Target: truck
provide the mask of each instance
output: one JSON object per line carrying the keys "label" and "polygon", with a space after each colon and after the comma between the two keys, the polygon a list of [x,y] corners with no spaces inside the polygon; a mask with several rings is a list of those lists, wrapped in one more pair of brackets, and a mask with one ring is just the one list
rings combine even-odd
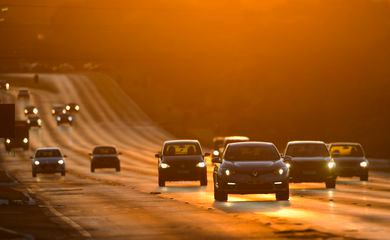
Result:
{"label": "truck", "polygon": [[4,141],[6,151],[9,152],[13,149],[17,149],[21,148],[25,151],[29,149],[29,127],[27,123],[27,121],[15,121],[14,132],[14,136],[5,138]]}

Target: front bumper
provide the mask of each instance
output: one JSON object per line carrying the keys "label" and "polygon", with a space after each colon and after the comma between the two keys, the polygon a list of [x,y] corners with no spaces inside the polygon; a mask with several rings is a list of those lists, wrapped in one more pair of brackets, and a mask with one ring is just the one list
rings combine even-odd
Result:
{"label": "front bumper", "polygon": [[168,168],[164,169],[160,168],[158,169],[160,177],[167,181],[196,181],[201,179],[207,176],[207,169],[205,168],[194,167],[192,168],[184,168],[186,169],[178,168]]}
{"label": "front bumper", "polygon": [[337,170],[337,175],[343,177],[347,177],[360,176],[364,175],[368,173],[368,167],[364,168],[359,166],[344,166],[342,167],[338,167]]}
{"label": "front bumper", "polygon": [[245,194],[259,194],[274,193],[281,192],[289,190],[289,181],[287,175],[283,176],[279,176],[275,174],[270,174],[263,176],[265,175],[255,177],[251,176],[242,176],[238,175],[232,176],[226,177],[228,176],[222,177],[219,183],[219,188],[220,186],[221,191],[228,193]]}
{"label": "front bumper", "polygon": [[52,173],[61,172],[65,171],[65,166],[64,164],[52,163],[42,163],[38,165],[33,165],[33,171],[37,173]]}
{"label": "front bumper", "polygon": [[95,168],[116,168],[121,163],[117,160],[113,159],[98,159],[100,160],[95,160],[91,161],[91,165]]}
{"label": "front bumper", "polygon": [[328,168],[322,168],[308,169],[290,168],[290,182],[325,182],[328,180],[335,179],[337,178],[337,174],[335,170],[332,170]]}

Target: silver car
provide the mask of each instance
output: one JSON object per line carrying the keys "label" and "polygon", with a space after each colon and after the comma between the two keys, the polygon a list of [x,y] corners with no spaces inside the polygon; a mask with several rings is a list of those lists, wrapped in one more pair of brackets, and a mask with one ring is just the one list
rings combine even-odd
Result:
{"label": "silver car", "polygon": [[34,156],[31,157],[32,161],[32,176],[35,177],[37,176],[37,173],[55,173],[59,172],[63,176],[65,176],[65,161],[66,155],[63,155],[60,149],[56,147],[45,147],[43,148],[38,148],[35,152]]}

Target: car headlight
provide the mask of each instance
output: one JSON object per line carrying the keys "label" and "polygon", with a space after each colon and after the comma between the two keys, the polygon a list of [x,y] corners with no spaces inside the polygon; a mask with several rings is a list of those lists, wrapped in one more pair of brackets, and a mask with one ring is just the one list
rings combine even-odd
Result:
{"label": "car headlight", "polygon": [[42,124],[42,120],[40,119],[37,120],[38,125],[41,125]]}
{"label": "car headlight", "polygon": [[38,109],[36,108],[34,108],[33,111],[34,114],[38,114]]}
{"label": "car headlight", "polygon": [[67,112],[68,111],[70,110],[70,106],[68,104],[66,107]]}
{"label": "car headlight", "polygon": [[70,116],[68,116],[68,120],[71,121],[74,119]]}
{"label": "car headlight", "polygon": [[360,162],[360,166],[364,168],[368,166],[368,162],[364,161],[362,162]]}
{"label": "car headlight", "polygon": [[327,164],[329,169],[331,169],[335,168],[336,164],[336,163],[332,161]]}
{"label": "car headlight", "polygon": [[64,164],[64,160],[60,159],[59,161],[58,159],[58,164],[60,164],[60,165]]}
{"label": "car headlight", "polygon": [[23,140],[23,144],[24,142],[25,144],[28,143],[28,138],[24,138]]}
{"label": "car headlight", "polygon": [[220,154],[218,150],[214,150],[213,153],[214,156],[219,156],[219,154]]}
{"label": "car headlight", "polygon": [[278,170],[279,175],[283,175],[284,171],[285,170],[281,168],[279,169]]}
{"label": "car headlight", "polygon": [[80,108],[79,105],[76,105],[75,108],[76,111],[79,111]]}
{"label": "car headlight", "polygon": [[25,108],[24,113],[27,114],[28,112],[27,108],[26,110]]}
{"label": "car headlight", "polygon": [[8,144],[12,143],[11,142],[11,141],[8,137],[6,140],[7,145]]}
{"label": "car headlight", "polygon": [[51,114],[55,114],[55,110],[54,109],[51,111],[53,113]]}
{"label": "car headlight", "polygon": [[58,120],[56,121],[61,121],[61,117],[58,116],[56,119]]}
{"label": "car headlight", "polygon": [[230,170],[228,169],[225,170],[225,175],[228,176],[232,175],[231,174]]}
{"label": "car headlight", "polygon": [[32,123],[31,122],[28,118],[27,123],[28,124]]}
{"label": "car headlight", "polygon": [[8,84],[7,82],[6,85],[5,85],[7,90],[9,90],[10,86],[9,82]]}
{"label": "car headlight", "polygon": [[164,163],[160,163],[160,167],[164,169],[171,167],[167,164],[165,163]]}
{"label": "car headlight", "polygon": [[64,115],[66,113],[66,109],[63,109],[62,112]]}
{"label": "car headlight", "polygon": [[285,163],[286,167],[289,168],[291,167],[291,164],[289,163]]}
{"label": "car headlight", "polygon": [[206,167],[206,163],[204,162],[200,162],[195,166],[198,167],[202,168]]}
{"label": "car headlight", "polygon": [[35,165],[39,165],[41,163],[37,160],[35,161],[34,162]]}

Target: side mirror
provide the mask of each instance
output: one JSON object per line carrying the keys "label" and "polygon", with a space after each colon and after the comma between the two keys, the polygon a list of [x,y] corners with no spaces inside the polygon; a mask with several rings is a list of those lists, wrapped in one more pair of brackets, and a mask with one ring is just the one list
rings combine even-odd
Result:
{"label": "side mirror", "polygon": [[160,153],[156,153],[155,156],[155,158],[161,158],[161,154]]}
{"label": "side mirror", "polygon": [[209,153],[205,153],[204,156],[206,157],[210,157],[212,155]]}
{"label": "side mirror", "polygon": [[212,163],[222,163],[222,159],[218,157],[214,157],[213,159],[212,157]]}

